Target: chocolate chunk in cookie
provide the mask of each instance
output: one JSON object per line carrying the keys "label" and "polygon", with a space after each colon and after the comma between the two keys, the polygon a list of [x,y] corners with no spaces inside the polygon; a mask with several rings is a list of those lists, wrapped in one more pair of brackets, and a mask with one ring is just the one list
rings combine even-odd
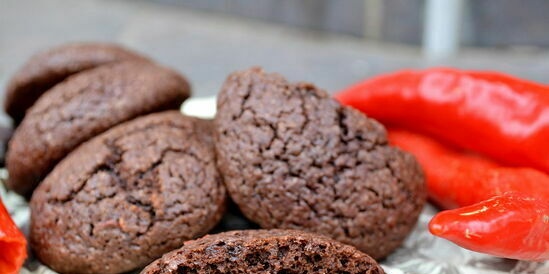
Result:
{"label": "chocolate chunk in cookie", "polygon": [[230,195],[246,217],[264,228],[287,228],[304,230],[329,236],[344,243],[353,245],[377,259],[385,257],[399,246],[415,225],[426,198],[424,179],[420,168],[413,156],[388,145],[386,131],[382,125],[351,108],[341,105],[325,92],[308,83],[290,83],[280,75],[264,73],[261,69],[255,68],[230,75],[224,84],[218,98],[217,114],[215,120],[215,132],[218,166]]}
{"label": "chocolate chunk in cookie", "polygon": [[274,230],[256,230],[234,231],[211,235],[195,240],[184,243],[183,247],[167,254],[144,269],[141,274],[165,274],[188,273],[204,274],[209,273],[309,273],[358,273],[381,274],[385,272],[372,258],[350,246],[338,242],[326,237],[301,231],[272,229]]}
{"label": "chocolate chunk in cookie", "polygon": [[167,111],[138,118],[113,128],[85,143],[62,160],[36,190],[30,202],[31,214],[30,243],[38,258],[52,269],[62,273],[121,273],[146,265],[163,254],[180,246],[184,241],[204,235],[220,220],[225,206],[226,194],[215,165],[210,121],[184,116],[177,111]]}
{"label": "chocolate chunk in cookie", "polygon": [[148,59],[132,51],[115,44],[101,43],[71,43],[55,47],[32,56],[23,67],[18,70],[8,83],[5,95],[4,107],[6,112],[18,123],[22,120],[27,109],[34,104],[37,99],[46,91],[69,76],[73,74],[105,64],[127,60],[133,60],[148,61]]}
{"label": "chocolate chunk in cookie", "polygon": [[29,110],[26,116],[15,132],[8,146],[6,162],[10,177],[7,183],[8,187],[23,195],[28,195],[55,165],[59,161],[73,149],[83,142],[113,126],[141,115],[169,109],[178,109],[180,105],[190,94],[189,83],[181,76],[172,70],[149,63],[135,62],[129,61],[106,65],[77,74],[57,85],[39,99]]}

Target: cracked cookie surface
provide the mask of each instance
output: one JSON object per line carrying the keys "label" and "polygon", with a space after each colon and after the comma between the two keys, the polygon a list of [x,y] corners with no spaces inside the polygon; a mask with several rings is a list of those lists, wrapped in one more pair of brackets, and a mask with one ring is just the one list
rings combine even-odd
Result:
{"label": "cracked cookie surface", "polygon": [[103,43],[82,43],[72,43],[61,45],[33,55],[13,76],[10,80],[6,88],[4,107],[6,112],[18,123],[22,120],[27,109],[34,104],[37,99],[45,92],[56,84],[73,74],[106,64],[126,60],[132,60],[149,61],[147,58],[121,46],[115,44]]}
{"label": "cracked cookie surface", "polygon": [[312,273],[348,273],[381,274],[385,273],[374,259],[350,246],[345,245],[326,237],[301,231],[272,229],[273,230],[255,230],[233,231],[212,235],[208,235],[202,238],[184,243],[182,247],[165,255],[144,269],[141,274],[204,273],[273,273],[283,274]]}
{"label": "cracked cookie surface", "polygon": [[172,70],[156,65],[138,62],[120,62],[112,65],[106,65],[77,74],[56,86],[41,97],[30,109],[9,143],[6,158],[6,165],[10,175],[7,184],[10,188],[23,195],[28,195],[55,165],[59,161],[73,149],[86,140],[118,124],[144,114],[170,109],[178,109],[181,104],[190,94],[189,85],[184,78]]}
{"label": "cracked cookie surface", "polygon": [[183,116],[176,110],[141,117],[116,127],[82,145],[70,154],[50,173],[36,190],[30,202],[31,218],[30,243],[38,258],[53,269],[62,273],[120,273],[144,266],[163,254],[180,246],[183,241],[202,236],[217,224],[224,211],[226,196],[224,187],[216,170],[211,132],[211,121]]}
{"label": "cracked cookie surface", "polygon": [[326,235],[345,243],[353,245],[377,259],[385,257],[398,247],[414,226],[426,199],[424,180],[419,166],[412,156],[388,145],[385,130],[381,124],[348,107],[342,106],[325,92],[308,83],[290,83],[280,75],[264,73],[261,69],[253,68],[229,76],[222,88],[218,98],[217,114],[214,122],[218,165],[230,195],[246,217],[265,228],[282,228],[301,229]]}

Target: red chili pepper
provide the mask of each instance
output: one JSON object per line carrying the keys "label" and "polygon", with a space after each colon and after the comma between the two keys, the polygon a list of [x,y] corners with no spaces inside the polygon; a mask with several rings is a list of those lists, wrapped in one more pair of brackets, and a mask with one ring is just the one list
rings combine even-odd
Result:
{"label": "red chili pepper", "polygon": [[506,258],[537,261],[549,260],[549,200],[532,198],[516,193],[508,193],[473,205],[457,209],[440,212],[429,222],[429,228],[432,234],[450,240],[458,245],[471,250]]}
{"label": "red chili pepper", "polygon": [[482,157],[458,151],[442,144],[429,137],[416,133],[404,130],[389,128],[389,139],[391,143],[414,155],[422,167],[425,174],[429,198],[435,203],[445,209],[450,209],[474,204],[495,196],[511,191],[524,193],[531,197],[538,197],[549,201],[549,175],[531,168],[505,167]]}
{"label": "red chili pepper", "polygon": [[533,167],[549,173],[549,87],[495,72],[467,71],[443,68],[435,68],[422,71],[406,70],[369,79],[350,87],[335,96],[344,104],[353,106],[369,116],[389,125],[393,125],[429,134],[463,148],[482,153],[507,164]]}
{"label": "red chili pepper", "polygon": [[23,263],[27,256],[26,244],[26,240],[24,236],[14,223],[0,199],[0,273],[7,274],[18,273]]}

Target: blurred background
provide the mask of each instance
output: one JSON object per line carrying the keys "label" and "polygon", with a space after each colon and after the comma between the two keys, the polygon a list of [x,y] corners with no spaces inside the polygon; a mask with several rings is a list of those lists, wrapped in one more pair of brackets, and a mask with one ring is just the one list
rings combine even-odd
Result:
{"label": "blurred background", "polygon": [[231,71],[258,65],[283,74],[292,80],[310,81],[331,92],[335,92],[361,79],[402,68],[421,68],[441,65],[472,69],[497,70],[540,82],[549,83],[549,1],[542,0],[252,0],[5,0],[0,0],[0,84],[4,87],[8,78],[34,52],[69,41],[114,41],[150,55],[159,62],[177,69],[191,79],[195,96],[216,95],[222,82]]}

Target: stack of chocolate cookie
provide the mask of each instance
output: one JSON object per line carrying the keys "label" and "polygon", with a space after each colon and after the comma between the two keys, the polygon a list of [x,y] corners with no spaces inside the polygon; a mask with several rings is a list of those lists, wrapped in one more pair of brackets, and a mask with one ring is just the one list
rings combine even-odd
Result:
{"label": "stack of chocolate cookie", "polygon": [[[175,109],[190,95],[189,85],[183,77],[171,70],[155,64],[147,58],[114,45],[100,44],[70,44],[36,55],[13,78],[7,89],[6,110],[18,125],[8,147],[7,166],[10,176],[7,186],[23,195],[31,196],[31,245],[38,258],[53,269],[65,273],[121,273],[141,267],[168,253],[144,269],[142,273],[384,273],[372,258],[382,259],[398,247],[414,226],[425,201],[425,190],[422,173],[413,157],[387,144],[386,132],[382,125],[353,109],[340,105],[325,92],[308,83],[290,83],[278,74],[268,74],[257,68],[231,74],[221,88],[214,122],[185,116]],[[220,220],[225,210],[228,195],[246,218],[265,230],[227,232],[193,240],[209,232]]]}
{"label": "stack of chocolate cookie", "polygon": [[9,171],[8,187],[21,194],[27,196],[58,162],[80,144],[116,125],[142,115],[169,109],[177,109],[183,101],[190,96],[190,87],[187,81],[176,72],[153,63],[146,58],[121,47],[108,44],[85,44],[64,45],[33,56],[12,78],[6,90],[5,109],[18,125],[9,144],[6,160],[6,165]]}
{"label": "stack of chocolate cookie", "polygon": [[64,273],[119,273],[142,267],[163,254],[180,246],[183,241],[203,236],[218,223],[224,211],[226,194],[216,167],[210,121],[183,116],[178,110],[182,102],[190,96],[190,87],[186,79],[173,70],[163,67],[140,55],[118,46],[108,44],[87,43],[65,45],[36,55],[14,76],[8,85],[5,108],[18,126],[9,144],[6,162],[9,173],[8,187],[24,196],[32,195],[30,243],[37,257],[52,269]]}

